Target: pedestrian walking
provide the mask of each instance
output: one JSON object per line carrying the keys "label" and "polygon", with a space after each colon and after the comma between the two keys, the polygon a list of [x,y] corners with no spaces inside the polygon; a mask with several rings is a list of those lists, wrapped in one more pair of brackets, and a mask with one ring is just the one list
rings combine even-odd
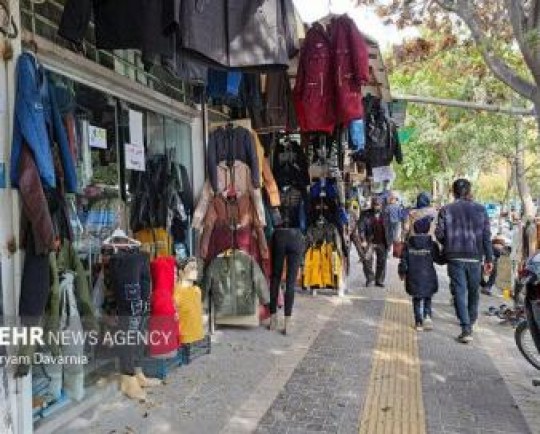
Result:
{"label": "pedestrian walking", "polygon": [[440,250],[437,244],[433,240],[429,232],[433,219],[431,216],[426,216],[414,222],[414,234],[409,237],[405,246],[398,268],[398,272],[401,280],[405,280],[405,290],[412,298],[416,331],[429,330],[433,329],[431,302],[433,296],[438,290],[438,280],[434,263],[440,263],[441,259]]}
{"label": "pedestrian walking", "polygon": [[399,199],[395,193],[391,193],[388,200],[388,204],[386,208],[387,214],[388,212],[391,227],[392,239],[392,243],[397,242],[401,240],[402,218],[402,211]]}
{"label": "pedestrian walking", "polygon": [[493,253],[491,241],[491,231],[490,222],[485,208],[472,200],[471,183],[465,179],[458,179],[453,184],[454,202],[442,208],[439,214],[435,234],[438,241],[442,244],[445,258],[447,262],[452,294],[454,295],[454,305],[461,328],[461,333],[456,340],[462,343],[468,343],[473,340],[472,335],[474,325],[478,317],[479,288],[482,275],[482,263],[484,259],[484,274],[490,274],[493,268]]}
{"label": "pedestrian walking", "polygon": [[[366,286],[369,287],[375,282],[376,286],[381,287],[385,287],[386,268],[389,249],[392,243],[392,235],[390,219],[388,214],[383,208],[383,202],[381,198],[376,197],[372,199],[372,207],[361,214],[358,232],[360,243],[359,253],[366,279]],[[373,268],[374,257],[376,260],[376,267],[374,273]]]}
{"label": "pedestrian walking", "polygon": [[404,227],[404,234],[403,239],[407,240],[409,236],[414,234],[414,223],[419,220],[427,216],[431,217],[434,222],[429,229],[429,233],[433,236],[434,229],[437,213],[436,209],[431,205],[431,198],[428,192],[421,192],[417,197],[416,203],[416,207],[409,211],[408,216],[405,222]]}

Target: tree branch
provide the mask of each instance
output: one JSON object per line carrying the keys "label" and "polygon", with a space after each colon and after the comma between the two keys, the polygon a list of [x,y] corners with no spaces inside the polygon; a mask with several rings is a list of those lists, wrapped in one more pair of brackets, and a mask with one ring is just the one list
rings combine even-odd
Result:
{"label": "tree branch", "polygon": [[[494,53],[490,45],[487,37],[481,28],[478,18],[477,18],[472,5],[468,2],[461,2],[460,8],[448,9],[444,6],[448,6],[449,0],[436,0],[439,5],[447,10],[454,12],[457,16],[463,20],[468,27],[475,42],[489,68],[497,78],[506,84],[523,97],[533,102],[538,95],[538,87],[519,76],[516,72]],[[455,6],[456,2],[450,2]]]}
{"label": "tree branch", "polygon": [[[529,27],[528,22],[525,16],[522,4],[521,2],[514,0],[505,0],[505,4],[507,9],[512,27],[514,36],[525,61],[534,78],[536,83],[540,83],[540,63],[538,55],[538,40],[531,32],[539,32],[536,27]],[[539,1],[535,0],[535,4]]]}
{"label": "tree branch", "polygon": [[531,0],[532,4],[530,9],[530,13],[528,19],[528,23],[527,27],[530,29],[537,29],[539,28],[540,20],[540,0]]}

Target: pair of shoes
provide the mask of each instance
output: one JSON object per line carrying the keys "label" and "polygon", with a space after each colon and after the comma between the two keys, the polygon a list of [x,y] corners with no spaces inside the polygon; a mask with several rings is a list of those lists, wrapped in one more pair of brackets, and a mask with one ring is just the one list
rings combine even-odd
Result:
{"label": "pair of shoes", "polygon": [[415,325],[415,330],[418,332],[422,332],[424,330],[423,325],[421,322],[417,322]]}
{"label": "pair of shoes", "polygon": [[385,286],[385,284],[383,283],[378,282],[374,285],[381,288],[384,288]]}
{"label": "pair of shoes", "polygon": [[457,337],[457,341],[461,343],[466,344],[471,343],[473,340],[472,333],[468,331],[464,331]]}
{"label": "pair of shoes", "polygon": [[426,331],[430,331],[433,330],[433,322],[430,316],[426,316],[423,322],[424,327]]}

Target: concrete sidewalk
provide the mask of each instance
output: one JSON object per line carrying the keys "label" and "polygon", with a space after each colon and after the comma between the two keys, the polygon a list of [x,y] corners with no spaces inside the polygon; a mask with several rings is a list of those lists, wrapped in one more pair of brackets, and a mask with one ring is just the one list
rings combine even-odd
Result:
{"label": "concrete sidewalk", "polygon": [[[363,288],[364,280],[359,266],[353,258],[348,295],[341,299],[334,296],[298,294],[295,309],[296,333],[286,337],[262,329],[220,329],[215,336],[212,353],[172,372],[165,385],[151,395],[153,404],[141,404],[119,397],[101,404],[64,427],[61,433],[238,433],[248,432],[271,433],[304,433],[308,432],[349,433],[517,433],[540,432],[540,394],[530,384],[536,372],[520,355],[513,341],[513,329],[498,324],[493,318],[481,316],[473,345],[455,343],[459,328],[449,301],[448,281],[444,269],[440,269],[441,290],[434,300],[435,331],[418,333],[412,329],[413,319],[410,303],[396,274],[396,260],[390,260],[387,289]],[[492,301],[482,299],[483,309]]]}

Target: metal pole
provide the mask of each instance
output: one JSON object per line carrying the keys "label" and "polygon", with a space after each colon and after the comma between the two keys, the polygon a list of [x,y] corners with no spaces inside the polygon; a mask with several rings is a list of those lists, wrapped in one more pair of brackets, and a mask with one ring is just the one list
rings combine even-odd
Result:
{"label": "metal pole", "polygon": [[428,97],[409,95],[398,95],[393,97],[394,100],[400,100],[412,103],[446,106],[466,109],[501,113],[516,116],[534,116],[534,109],[525,109],[517,107],[504,107],[487,104],[476,103],[451,99]]}

